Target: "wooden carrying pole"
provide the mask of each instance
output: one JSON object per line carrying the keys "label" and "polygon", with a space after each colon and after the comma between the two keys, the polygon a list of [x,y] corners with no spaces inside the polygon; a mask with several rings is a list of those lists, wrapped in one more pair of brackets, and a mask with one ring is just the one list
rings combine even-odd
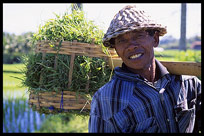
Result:
{"label": "wooden carrying pole", "polygon": [[[122,62],[121,58],[118,57],[116,52],[113,50],[109,49],[110,55],[111,53],[112,58],[103,53],[102,49],[98,46],[93,44],[94,43],[90,44],[77,42],[75,39],[73,42],[67,41],[62,42],[61,45],[60,51],[57,53],[62,54],[71,55],[72,60],[71,63],[69,77],[69,88],[71,85],[72,75],[73,67],[73,63],[75,55],[77,56],[79,55],[83,55],[91,57],[101,57],[105,58],[108,57],[109,65],[112,69],[113,68],[117,66],[121,66]],[[167,66],[168,71],[173,74],[180,75],[188,75],[201,76],[201,63],[199,62],[174,62],[164,61],[160,61],[166,68]],[[49,47],[51,46],[48,43],[50,42],[42,41],[38,43],[36,48],[36,52],[56,53],[58,52],[51,48]],[[57,45],[60,43],[58,42],[54,43]],[[113,64],[112,66],[112,62],[113,60]]]}
{"label": "wooden carrying pole", "polygon": [[[164,61],[160,61],[167,69],[170,73],[177,75],[188,75],[199,76],[200,78],[201,74],[201,63],[199,62],[176,62]],[[112,58],[113,64],[112,66],[111,58],[109,58],[109,66],[112,68],[114,68],[118,66],[121,66],[122,62],[121,58]]]}

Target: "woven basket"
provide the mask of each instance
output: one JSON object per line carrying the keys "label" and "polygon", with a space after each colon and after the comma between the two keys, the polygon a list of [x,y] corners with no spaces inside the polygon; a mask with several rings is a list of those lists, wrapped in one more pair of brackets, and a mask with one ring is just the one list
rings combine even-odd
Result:
{"label": "woven basket", "polygon": [[59,93],[53,92],[46,92],[35,94],[32,90],[29,95],[29,103],[31,107],[35,107],[37,111],[38,110],[41,110],[42,107],[48,108],[49,110],[49,112],[53,112],[54,109],[58,111],[62,110],[63,108],[63,112],[69,112],[69,110],[77,110],[90,109],[90,101],[87,100],[79,95],[78,95],[74,92],[68,91],[64,91]]}
{"label": "woven basket", "polygon": [[[83,110],[90,109],[90,105],[91,101],[81,96],[75,92],[67,90],[66,91],[58,92],[58,93],[54,91],[52,92],[45,92],[35,93],[34,91],[30,91],[29,98],[29,104],[31,108],[35,108],[35,110],[40,111],[42,111],[42,108],[47,108],[51,112],[56,111],[69,112],[69,110]],[[41,41],[36,44],[36,48],[35,52],[38,53],[42,53],[42,61],[45,57],[46,53],[52,53],[57,55],[57,53],[60,54],[70,55],[71,57],[70,64],[69,75],[67,78],[69,82],[68,83],[68,88],[70,88],[72,81],[72,75],[74,66],[74,62],[75,56],[83,56],[96,57],[105,58],[108,62],[110,57],[106,55],[102,50],[101,46],[92,44],[82,43],[76,41],[70,42],[71,41],[66,41],[62,42],[61,45],[60,50],[58,51],[53,48],[51,48],[49,44],[51,42],[47,41]],[[117,55],[116,54],[115,50],[110,49],[109,51],[111,55],[112,56]],[[88,80],[85,90],[89,90],[89,82]],[[61,43],[58,42],[54,43],[56,47]],[[57,61],[54,62],[54,68],[57,64]]]}

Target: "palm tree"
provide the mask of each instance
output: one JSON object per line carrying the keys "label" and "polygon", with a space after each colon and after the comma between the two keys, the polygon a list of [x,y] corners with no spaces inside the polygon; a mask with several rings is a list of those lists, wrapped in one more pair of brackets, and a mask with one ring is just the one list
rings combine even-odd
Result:
{"label": "palm tree", "polygon": [[81,3],[73,3],[71,7],[72,11],[78,9],[83,10],[83,7]]}
{"label": "palm tree", "polygon": [[179,50],[185,50],[186,52],[186,3],[182,3],[181,6],[181,28],[180,39]]}

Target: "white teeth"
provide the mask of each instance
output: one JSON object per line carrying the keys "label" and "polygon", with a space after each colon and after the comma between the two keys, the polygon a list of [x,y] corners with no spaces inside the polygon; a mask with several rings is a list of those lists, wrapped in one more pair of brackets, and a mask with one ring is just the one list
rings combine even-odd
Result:
{"label": "white teeth", "polygon": [[135,54],[134,56],[133,54],[130,58],[130,59],[134,59],[139,57],[143,54]]}

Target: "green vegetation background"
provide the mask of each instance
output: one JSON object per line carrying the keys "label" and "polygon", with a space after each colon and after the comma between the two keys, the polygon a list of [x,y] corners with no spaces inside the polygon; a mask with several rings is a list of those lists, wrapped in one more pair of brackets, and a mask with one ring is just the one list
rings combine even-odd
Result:
{"label": "green vegetation background", "polygon": [[[14,123],[7,128],[5,129],[10,129],[9,131],[17,132],[15,130],[15,128],[16,124],[15,124],[18,117],[22,112],[20,111],[31,111],[29,110],[25,110],[29,108],[30,107],[25,107],[25,105],[19,104],[19,99],[24,101],[28,100],[28,94],[26,94],[26,89],[25,87],[21,87],[21,81],[13,77],[17,77],[21,78],[23,76],[20,72],[20,70],[25,66],[22,64],[3,64],[3,89],[4,99],[7,99],[9,104],[5,105],[3,108],[3,119],[4,123]],[[88,132],[88,116],[78,116],[71,114],[66,115],[64,114],[60,114],[56,115],[50,115],[46,117],[46,119],[41,125],[40,129],[34,132],[40,132],[45,133],[43,132],[50,133],[56,133],[54,132],[63,133],[61,132],[68,133],[84,133]],[[6,120],[5,119],[7,108],[11,105],[14,100],[16,106],[13,106],[16,108],[11,108],[11,113],[15,111],[15,118],[13,118],[13,116],[8,117],[12,119]],[[15,96],[15,101],[13,94],[18,91],[22,91],[21,96]],[[23,124],[19,124],[17,125],[22,125]],[[25,124],[28,125],[32,125],[30,124]]]}

